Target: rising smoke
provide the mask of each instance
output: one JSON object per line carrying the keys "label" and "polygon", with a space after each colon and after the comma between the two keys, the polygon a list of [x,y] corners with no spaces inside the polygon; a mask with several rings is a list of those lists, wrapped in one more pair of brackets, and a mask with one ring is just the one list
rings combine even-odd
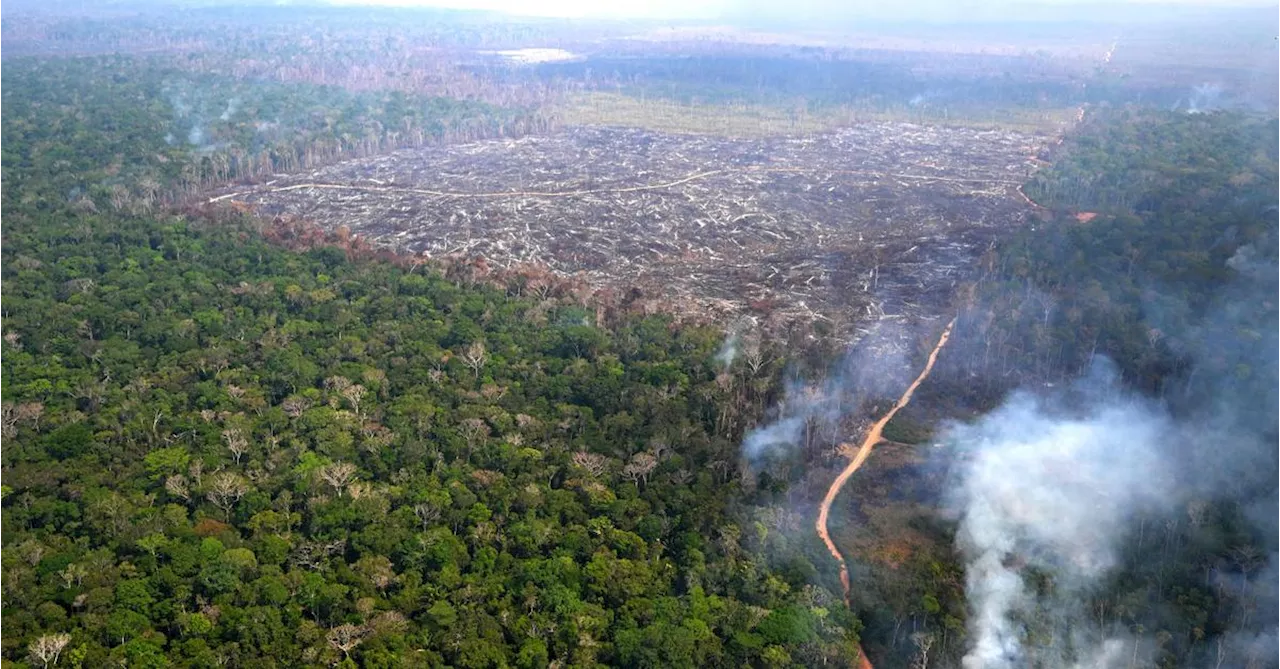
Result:
{"label": "rising smoke", "polygon": [[727,329],[726,336],[714,359],[725,371],[729,370],[739,355],[744,335],[758,325],[754,317],[746,316],[734,320]]}
{"label": "rising smoke", "polygon": [[[211,140],[217,135],[219,127],[225,127],[240,111],[243,103],[240,97],[233,96],[223,104],[220,98],[212,98],[207,91],[190,81],[178,80],[165,83],[165,94],[173,115],[171,129],[163,138],[166,144],[174,146],[179,135],[185,136],[186,144],[202,154],[226,147],[226,142],[216,143]],[[261,133],[264,128],[259,125],[257,129]],[[221,112],[216,111],[220,106]]]}
{"label": "rising smoke", "polygon": [[784,400],[771,410],[771,421],[747,433],[742,446],[742,453],[747,463],[754,466],[767,459],[788,457],[804,445],[830,446],[847,436],[842,433],[842,422],[865,401],[897,396],[908,384],[910,370],[907,344],[915,340],[914,332],[900,324],[881,320],[872,331],[848,349],[841,361],[821,380],[792,379],[788,384]]}
{"label": "rising smoke", "polygon": [[1190,372],[1167,389],[1161,402],[1139,398],[1122,388],[1114,366],[1100,357],[1088,374],[1066,391],[1050,396],[1015,393],[998,409],[973,424],[948,426],[944,440],[961,452],[947,506],[958,521],[957,545],[966,563],[966,591],[969,602],[969,649],[962,661],[964,669],[1001,669],[1019,667],[1111,668],[1137,666],[1161,643],[1154,629],[1138,633],[1115,622],[1104,624],[1088,608],[1127,559],[1150,560],[1141,550],[1143,528],[1196,524],[1195,510],[1210,501],[1239,507],[1248,531],[1264,547],[1256,553],[1248,541],[1233,549],[1234,558],[1206,566],[1208,582],[1244,605],[1228,630],[1200,646],[1199,660],[1204,667],[1275,666],[1277,598],[1277,500],[1276,477],[1277,384],[1276,263],[1248,245],[1226,262],[1236,276],[1209,305],[1197,309],[1173,299],[1151,300],[1145,315],[1154,337],[1191,362]]}
{"label": "rising smoke", "polygon": [[[1134,514],[1165,505],[1173,494],[1174,484],[1160,453],[1160,444],[1171,435],[1172,425],[1159,409],[1121,393],[1114,367],[1101,359],[1089,376],[1074,387],[1069,409],[1054,408],[1046,401],[1024,393],[1015,394],[1002,407],[974,424],[952,427],[949,438],[969,452],[950,503],[960,516],[957,542],[966,562],[966,589],[971,604],[970,633],[971,649],[962,662],[966,669],[1011,669],[1031,666],[1110,667],[1128,641],[1092,627],[1083,606],[1089,593],[1116,563],[1118,548]],[[1030,619],[1040,626],[1034,648],[1024,644]],[[1036,579],[1046,575],[1053,585],[1045,590]]]}
{"label": "rising smoke", "polygon": [[236,114],[239,109],[241,102],[239,98],[233,97],[228,102],[226,107],[223,112],[218,116],[221,121],[226,121],[230,120],[232,116]]}
{"label": "rising smoke", "polygon": [[[1185,101],[1185,112],[1189,114],[1197,114],[1210,112],[1222,108],[1224,104],[1224,89],[1218,84],[1206,83],[1194,87]],[[1180,100],[1175,105],[1175,109],[1183,107],[1184,100]]]}
{"label": "rising smoke", "polygon": [[737,332],[730,331],[727,335],[721,347],[716,354],[715,359],[724,370],[728,370],[732,365],[737,356],[741,337]]}

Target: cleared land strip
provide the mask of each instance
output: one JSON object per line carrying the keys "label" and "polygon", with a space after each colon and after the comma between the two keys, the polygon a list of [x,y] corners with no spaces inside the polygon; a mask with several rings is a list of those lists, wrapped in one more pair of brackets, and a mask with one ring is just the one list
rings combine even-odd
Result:
{"label": "cleared land strip", "polygon": [[840,313],[839,336],[854,336],[862,321],[928,315],[950,302],[952,289],[973,271],[973,262],[1004,230],[1021,228],[1033,210],[1014,190],[1032,173],[1028,160],[1048,138],[1019,133],[870,122],[809,138],[728,139],[613,128],[576,128],[546,135],[408,150],[347,160],[307,172],[283,174],[261,183],[232,185],[201,195],[199,202],[250,208],[287,226],[308,220],[330,231],[342,229],[374,245],[435,259],[459,271],[471,258],[484,257],[486,267],[548,272],[586,282],[584,287],[629,296],[628,309],[680,314],[689,318],[720,318],[748,312],[762,319],[770,331]]}
{"label": "cleared land strip", "polygon": [[484,192],[456,192],[392,186],[363,186],[347,184],[317,183],[306,183],[262,189],[251,189],[217,196],[207,200],[209,204],[246,195],[264,193],[277,193],[308,189],[346,190],[379,193],[407,193],[439,197],[480,198],[525,197],[566,197],[599,194],[625,193],[667,189],[710,177],[738,172],[769,173],[813,173],[854,175],[875,178],[894,178],[914,180],[999,185],[1018,187],[1022,183],[1015,181],[984,179],[977,179],[853,170],[834,170],[826,169],[747,167],[737,170],[717,169],[696,173],[675,181],[627,187],[582,189],[562,191],[506,191]]}

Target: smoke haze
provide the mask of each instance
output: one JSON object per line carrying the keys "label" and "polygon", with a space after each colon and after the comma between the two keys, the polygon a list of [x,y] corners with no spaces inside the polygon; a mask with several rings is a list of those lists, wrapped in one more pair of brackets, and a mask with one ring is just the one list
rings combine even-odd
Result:
{"label": "smoke haze", "polygon": [[915,340],[909,328],[887,321],[880,321],[871,332],[849,348],[839,364],[823,380],[811,381],[796,378],[788,385],[784,400],[771,411],[772,420],[749,432],[744,439],[741,453],[749,463],[755,465],[763,458],[787,456],[812,438],[824,446],[831,446],[845,438],[841,422],[864,401],[896,396],[908,385],[910,369],[906,343]]}
{"label": "smoke haze", "polygon": [[966,592],[969,602],[969,649],[963,660],[964,669],[1001,669],[1019,667],[1125,667],[1156,649],[1155,628],[1138,634],[1113,621],[1104,627],[1089,610],[1091,599],[1112,585],[1106,581],[1129,560],[1151,561],[1151,541],[1144,556],[1142,532],[1171,532],[1190,522],[1193,541],[1206,502],[1239,508],[1248,531],[1267,547],[1262,555],[1231,549],[1233,557],[1211,567],[1205,578],[1218,589],[1232,594],[1245,612],[1203,658],[1205,667],[1242,667],[1275,659],[1277,598],[1276,386],[1275,263],[1247,245],[1227,262],[1237,275],[1195,319],[1187,316],[1192,309],[1173,300],[1152,300],[1147,319],[1155,335],[1193,361],[1192,370],[1160,403],[1138,397],[1123,388],[1114,365],[1100,358],[1085,378],[1053,396],[1015,392],[999,408],[972,424],[948,426],[944,440],[959,451],[948,507],[959,523],[956,542],[966,564]]}
{"label": "smoke haze", "polygon": [[1012,16],[1024,20],[1079,20],[1083,17],[1129,18],[1133,20],[1150,20],[1154,17],[1183,17],[1211,9],[1268,6],[1260,0],[1123,0],[1111,3],[1099,3],[1094,0],[994,0],[954,2],[939,0],[919,0],[903,3],[887,3],[866,1],[803,0],[783,3],[772,0],[706,0],[691,3],[674,0],[649,0],[616,4],[592,2],[588,0],[554,0],[550,2],[526,3],[515,0],[329,0],[334,5],[375,5],[405,7],[432,7],[501,12],[538,16],[582,18],[586,17],[677,20],[704,19],[766,21],[774,25],[798,21],[830,23],[834,21],[923,19],[930,21],[983,21],[1006,20]]}
{"label": "smoke haze", "polygon": [[[998,669],[1030,666],[1031,658],[1057,667],[1108,667],[1122,642],[1090,631],[1082,605],[1089,591],[1116,562],[1119,542],[1135,512],[1165,503],[1172,493],[1172,480],[1158,450],[1171,428],[1167,418],[1148,404],[1123,397],[1112,365],[1100,362],[1089,377],[1076,385],[1078,408],[1056,411],[1043,400],[1024,393],[1015,394],[1002,407],[972,425],[952,427],[950,438],[969,451],[970,459],[962,465],[952,504],[961,517],[957,542],[967,562],[967,590],[971,605],[970,633],[972,649],[962,661],[965,669]],[[1033,649],[1023,647],[1024,621],[1038,610],[1052,611],[1053,626]],[[1048,593],[1038,593],[1027,577],[1032,571],[1047,574],[1053,583]]]}

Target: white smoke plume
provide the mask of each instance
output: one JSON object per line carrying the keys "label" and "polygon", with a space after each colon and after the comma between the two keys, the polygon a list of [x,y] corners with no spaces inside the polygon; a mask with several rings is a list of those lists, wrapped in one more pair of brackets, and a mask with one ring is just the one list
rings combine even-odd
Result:
{"label": "white smoke plume", "polygon": [[743,447],[743,453],[749,462],[755,462],[770,455],[783,454],[791,449],[801,441],[806,418],[802,415],[787,417],[751,431],[744,440]]}
{"label": "white smoke plume", "polygon": [[[1025,393],[1014,394],[1004,405],[975,424],[950,427],[948,439],[967,453],[951,503],[960,516],[957,541],[966,563],[966,588],[970,602],[970,650],[962,661],[965,669],[1020,669],[1033,666],[1103,669],[1130,661],[1129,642],[1092,629],[1082,605],[1090,591],[1116,563],[1118,550],[1134,513],[1164,505],[1173,493],[1173,481],[1159,449],[1172,430],[1171,422],[1158,408],[1123,396],[1111,365],[1103,364],[1077,386],[1072,409],[1055,409],[1046,401]],[[1035,646],[1024,645],[1029,625],[1035,627]]]}
{"label": "white smoke plume", "polygon": [[916,94],[908,101],[908,105],[912,107],[917,107],[927,104],[933,100],[942,96],[941,92],[934,90],[928,90]]}
{"label": "white smoke plume", "polygon": [[730,368],[740,353],[743,336],[757,325],[755,317],[747,316],[736,320],[730,324],[726,333],[726,337],[714,359],[726,371]]}
{"label": "white smoke plume", "polygon": [[1207,569],[1205,577],[1232,608],[1228,628],[1193,648],[1194,667],[1275,667],[1277,630],[1277,465],[1274,447],[1278,421],[1276,293],[1279,288],[1274,254],[1260,244],[1242,246],[1225,263],[1236,275],[1199,314],[1165,291],[1153,290],[1144,303],[1144,320],[1156,341],[1181,355],[1189,370],[1165,388],[1158,405],[1122,390],[1111,363],[1104,362],[1063,394],[1049,399],[1018,392],[996,411],[973,424],[946,427],[943,438],[960,452],[948,507],[959,521],[957,543],[966,565],[966,588],[970,609],[966,669],[1029,667],[1098,668],[1143,666],[1142,658],[1156,653],[1161,642],[1155,628],[1136,634],[1113,620],[1106,628],[1086,607],[1113,586],[1106,579],[1148,557],[1143,552],[1144,522],[1149,535],[1153,519],[1172,533],[1183,522],[1199,528],[1193,510],[1212,502],[1239,509],[1253,541],[1234,539]]}
{"label": "white smoke plume", "polygon": [[731,367],[738,354],[738,349],[740,341],[740,337],[738,333],[730,331],[714,359],[726,370]]}
{"label": "white smoke plume", "polygon": [[823,384],[792,384],[782,405],[778,409],[780,417],[772,422],[749,432],[743,441],[743,454],[751,464],[770,457],[788,455],[801,445],[819,438],[830,440],[847,406],[839,379],[833,379]]}
{"label": "white smoke plume", "polygon": [[881,323],[869,334],[848,350],[840,363],[821,381],[806,382],[797,379],[789,385],[784,400],[772,410],[773,418],[770,422],[747,433],[742,446],[742,454],[749,463],[756,464],[763,458],[788,455],[803,445],[830,445],[842,438],[841,422],[865,400],[895,397],[907,386],[910,368],[906,345],[915,339],[909,330],[899,324]]}
{"label": "white smoke plume", "polygon": [[219,117],[220,120],[224,121],[228,121],[239,109],[241,102],[239,98],[233,97],[228,102],[226,107]]}
{"label": "white smoke plume", "polygon": [[208,152],[225,147],[226,143],[210,144],[211,134],[215,133],[218,121],[227,122],[240,111],[242,104],[241,98],[236,96],[229,98],[221,112],[216,112],[217,107],[208,98],[208,93],[191,82],[179,80],[166,82],[165,87],[166,96],[173,113],[173,129],[163,137],[166,144],[173,145],[177,140],[176,132],[185,134],[187,144],[200,152]]}
{"label": "white smoke plume", "polygon": [[1206,113],[1223,107],[1221,101],[1223,89],[1220,85],[1208,83],[1195,86],[1188,100],[1186,113],[1193,114]]}

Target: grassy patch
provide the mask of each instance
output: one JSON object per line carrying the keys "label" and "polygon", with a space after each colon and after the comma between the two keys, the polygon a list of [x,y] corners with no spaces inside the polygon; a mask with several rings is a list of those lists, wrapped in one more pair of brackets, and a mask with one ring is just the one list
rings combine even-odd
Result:
{"label": "grassy patch", "polygon": [[884,428],[882,434],[884,439],[900,443],[915,445],[928,441],[932,436],[932,431],[929,427],[906,416],[899,414],[892,419]]}
{"label": "grassy patch", "polygon": [[602,125],[632,127],[672,133],[751,137],[810,133],[833,128],[848,120],[835,115],[792,111],[777,107],[736,103],[721,105],[685,104],[666,98],[641,98],[609,93],[590,93],[574,97],[557,110],[562,120],[570,125]]}
{"label": "grassy patch", "polygon": [[721,104],[686,103],[663,97],[638,97],[615,93],[592,92],[571,97],[556,109],[558,117],[568,125],[601,125],[640,128],[662,132],[740,137],[754,137],[784,135],[804,135],[862,122],[897,122],[1033,132],[1059,132],[1072,120],[1076,112],[1072,109],[999,109],[955,112],[939,109],[903,107],[881,109],[846,106],[807,109],[804,104],[789,105],[736,102]]}

